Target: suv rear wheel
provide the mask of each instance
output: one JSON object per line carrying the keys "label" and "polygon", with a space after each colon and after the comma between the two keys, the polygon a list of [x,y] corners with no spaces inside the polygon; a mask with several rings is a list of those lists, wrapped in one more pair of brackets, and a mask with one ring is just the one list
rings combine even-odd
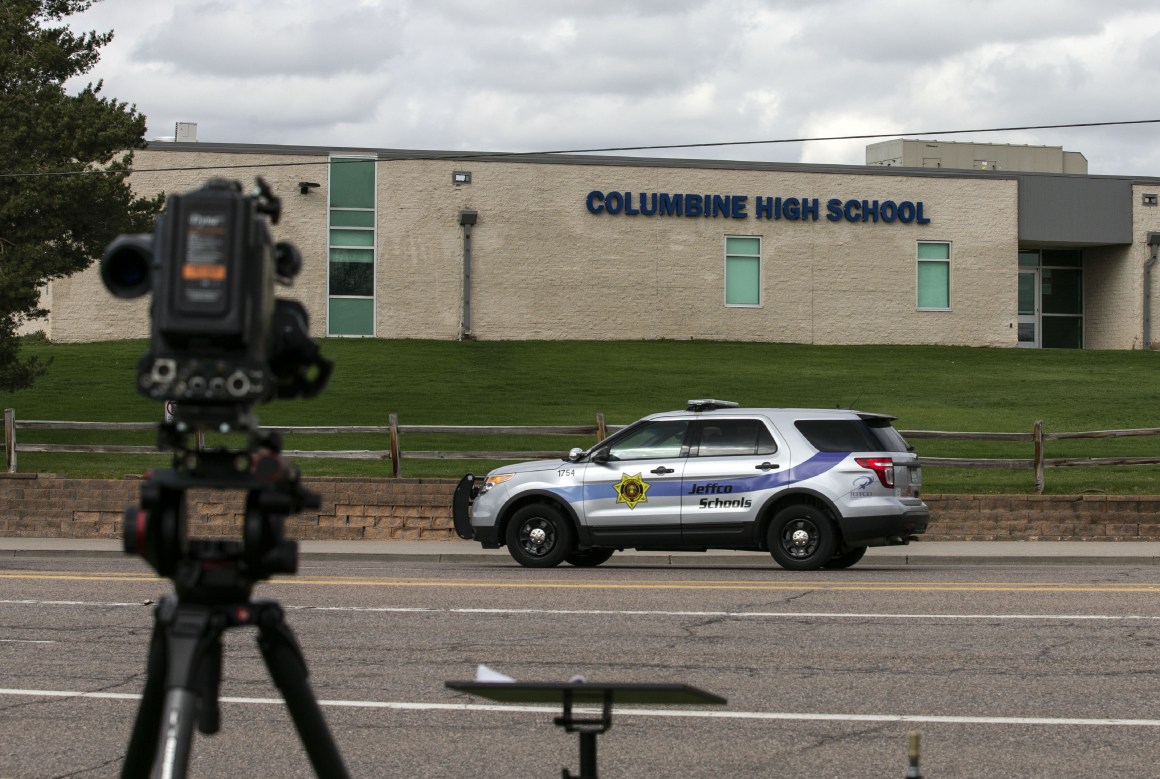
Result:
{"label": "suv rear wheel", "polygon": [[571,525],[558,509],[546,503],[535,503],[520,508],[513,514],[506,528],[505,539],[510,554],[515,561],[526,567],[545,568],[557,566],[573,548],[573,530]]}
{"label": "suv rear wheel", "polygon": [[779,510],[773,519],[767,532],[767,542],[771,555],[781,567],[791,570],[815,570],[821,568],[833,558],[836,545],[836,535],[832,521],[821,509],[805,504],[795,504]]}

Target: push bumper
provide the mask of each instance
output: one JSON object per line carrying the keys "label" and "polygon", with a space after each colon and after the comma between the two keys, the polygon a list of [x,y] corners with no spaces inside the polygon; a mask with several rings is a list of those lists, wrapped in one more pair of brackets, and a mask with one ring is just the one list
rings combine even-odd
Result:
{"label": "push bumper", "polygon": [[471,504],[478,493],[475,485],[476,477],[469,473],[463,477],[457,486],[453,494],[452,509],[454,529],[459,537],[466,540],[474,540],[476,536],[471,524]]}

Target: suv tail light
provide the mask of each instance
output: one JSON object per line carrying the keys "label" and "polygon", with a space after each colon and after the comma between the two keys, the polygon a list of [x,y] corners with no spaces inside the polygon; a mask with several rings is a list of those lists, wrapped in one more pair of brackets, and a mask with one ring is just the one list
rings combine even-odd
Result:
{"label": "suv tail light", "polygon": [[883,486],[890,488],[894,488],[894,465],[892,459],[887,457],[863,457],[861,458],[855,458],[855,462],[860,466],[874,472]]}

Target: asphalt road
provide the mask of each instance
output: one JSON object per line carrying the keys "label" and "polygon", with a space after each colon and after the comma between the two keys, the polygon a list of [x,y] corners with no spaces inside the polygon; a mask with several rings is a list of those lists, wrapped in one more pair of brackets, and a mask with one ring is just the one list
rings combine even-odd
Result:
{"label": "asphalt road", "polygon": [[[565,681],[576,673],[598,682],[684,682],[729,699],[718,707],[624,706],[598,744],[602,777],[904,777],[908,732],[922,733],[922,768],[927,777],[1027,777],[1160,776],[1155,747],[1160,730],[1160,572],[1153,566],[860,566],[848,571],[801,574],[773,568],[623,567],[530,571],[497,557],[494,562],[463,564],[354,563],[305,566],[298,576],[259,586],[258,595],[280,599],[305,651],[314,688],[352,777],[558,777],[562,766],[579,771],[576,737],[553,727],[551,707],[495,704],[446,690],[443,681],[472,678],[480,662],[525,681]],[[153,601],[169,588],[133,559],[14,559],[0,562],[0,777],[102,777],[118,775],[141,691]],[[252,629],[228,633],[222,687],[222,732],[195,740],[190,776],[312,776],[308,761],[256,649]]]}

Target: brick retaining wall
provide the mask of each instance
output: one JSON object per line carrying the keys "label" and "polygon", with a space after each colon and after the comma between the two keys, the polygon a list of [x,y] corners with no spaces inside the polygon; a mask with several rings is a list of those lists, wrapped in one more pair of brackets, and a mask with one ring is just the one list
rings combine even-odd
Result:
{"label": "brick retaining wall", "polygon": [[[1101,541],[1160,540],[1160,496],[1120,496],[930,495],[925,497],[933,516],[926,540],[1082,540]],[[454,480],[317,478],[303,481],[322,496],[321,508],[294,516],[287,521],[287,536],[300,539],[370,539],[437,540],[454,538],[450,510]],[[119,538],[123,508],[139,501],[139,479],[107,480],[62,478],[43,474],[1,474],[0,479],[0,537]],[[241,493],[194,489],[189,495],[190,534],[199,537],[237,536],[240,527]]]}

